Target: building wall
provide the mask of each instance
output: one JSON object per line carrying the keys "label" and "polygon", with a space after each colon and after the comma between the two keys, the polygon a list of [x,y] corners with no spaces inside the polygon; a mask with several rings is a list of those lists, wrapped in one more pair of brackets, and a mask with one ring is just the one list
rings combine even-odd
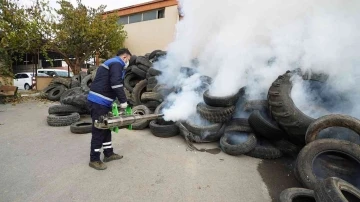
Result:
{"label": "building wall", "polygon": [[125,41],[125,46],[130,50],[132,54],[139,55],[143,55],[157,49],[166,50],[168,44],[174,40],[176,24],[178,21],[178,12],[176,4],[175,6],[165,7],[165,16],[164,18],[147,21],[124,25],[124,28],[127,32],[128,37]]}

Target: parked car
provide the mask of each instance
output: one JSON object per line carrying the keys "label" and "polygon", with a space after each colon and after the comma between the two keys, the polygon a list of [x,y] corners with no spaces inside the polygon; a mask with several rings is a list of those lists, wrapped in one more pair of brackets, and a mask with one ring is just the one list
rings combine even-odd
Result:
{"label": "parked car", "polygon": [[14,81],[14,86],[16,86],[19,88],[17,89],[22,89],[27,90],[31,89],[32,83],[33,73],[23,72],[21,73],[19,73],[15,74]]}
{"label": "parked car", "polygon": [[[53,77],[57,76],[62,77],[68,77],[68,72],[67,70],[55,69],[38,69],[37,71],[38,75],[39,73],[43,73]],[[70,71],[70,77],[74,76],[73,75],[72,71],[71,73]]]}

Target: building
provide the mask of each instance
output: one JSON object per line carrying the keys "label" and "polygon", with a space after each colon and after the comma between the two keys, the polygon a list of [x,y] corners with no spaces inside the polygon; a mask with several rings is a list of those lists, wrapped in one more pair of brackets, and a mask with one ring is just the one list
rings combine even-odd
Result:
{"label": "building", "polygon": [[130,49],[131,53],[137,55],[143,55],[157,49],[166,50],[168,44],[174,40],[176,24],[180,18],[177,0],[157,0],[148,2],[118,9],[105,12],[104,16],[115,13],[119,16],[118,23],[124,24],[124,29],[127,31],[128,37],[125,41],[125,46]]}

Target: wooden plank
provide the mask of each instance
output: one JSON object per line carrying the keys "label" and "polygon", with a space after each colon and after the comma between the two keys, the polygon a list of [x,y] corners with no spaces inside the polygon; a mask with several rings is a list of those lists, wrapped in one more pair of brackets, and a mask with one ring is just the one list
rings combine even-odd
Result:
{"label": "wooden plank", "polygon": [[0,95],[5,96],[13,96],[17,93],[18,87],[14,86],[0,86]]}

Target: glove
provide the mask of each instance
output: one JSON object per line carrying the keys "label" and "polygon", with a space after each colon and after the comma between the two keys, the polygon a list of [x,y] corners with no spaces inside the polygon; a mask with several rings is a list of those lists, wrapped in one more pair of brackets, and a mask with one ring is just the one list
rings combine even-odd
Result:
{"label": "glove", "polygon": [[120,106],[120,108],[124,109],[127,108],[128,105],[126,101],[125,103],[121,103]]}

